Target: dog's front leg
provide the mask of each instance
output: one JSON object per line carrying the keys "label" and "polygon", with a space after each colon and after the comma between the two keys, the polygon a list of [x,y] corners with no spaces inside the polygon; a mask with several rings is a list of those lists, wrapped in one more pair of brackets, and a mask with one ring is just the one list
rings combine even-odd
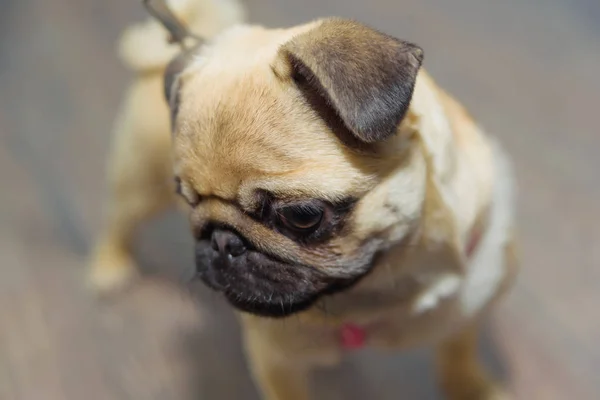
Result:
{"label": "dog's front leg", "polygon": [[[506,400],[511,397],[506,393],[502,391],[488,375],[484,367],[478,359],[478,338],[481,322],[476,318],[461,331],[441,343],[436,352],[436,363],[438,378],[447,399],[452,400]],[[494,300],[488,306],[488,311],[496,300],[502,297],[513,284],[519,268],[516,240],[514,233],[505,248],[506,275]]]}
{"label": "dog's front leg", "polygon": [[310,398],[309,393],[309,368],[305,365],[298,362],[292,358],[287,359],[280,354],[276,353],[277,344],[259,332],[246,330],[245,335],[246,356],[255,382],[262,396],[262,400],[307,400]]}

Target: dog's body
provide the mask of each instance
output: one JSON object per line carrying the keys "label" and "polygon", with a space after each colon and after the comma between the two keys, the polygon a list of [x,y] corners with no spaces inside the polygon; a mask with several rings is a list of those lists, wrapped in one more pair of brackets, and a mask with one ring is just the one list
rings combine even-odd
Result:
{"label": "dog's body", "polygon": [[[141,72],[130,92],[117,128],[110,175],[113,189],[107,228],[98,245],[92,267],[92,283],[102,291],[123,283],[135,270],[128,247],[136,225],[173,202],[172,171],[179,177],[180,192],[192,207],[190,216],[198,242],[197,262],[219,266],[201,270],[206,284],[224,292],[235,306],[250,313],[240,313],[251,367],[266,399],[307,399],[307,373],[310,366],[335,362],[348,348],[365,345],[397,349],[423,344],[439,346],[438,368],[445,393],[452,399],[491,399],[499,395],[478,364],[475,353],[477,321],[509,285],[516,269],[513,232],[513,183],[509,163],[500,146],[479,128],[463,108],[419,69],[421,51],[403,42],[398,42],[353,22],[326,19],[283,31],[241,25],[224,31],[178,74],[174,87],[167,87],[170,111],[162,97],[164,68],[177,51],[160,40],[161,28],[151,24],[126,35],[122,49],[126,62]],[[386,138],[372,137],[386,127],[379,119],[375,130],[360,114],[366,108],[354,109],[356,91],[369,98],[385,70],[374,72],[369,87],[352,87],[356,80],[344,80],[352,92],[340,93],[338,79],[318,62],[328,50],[320,45],[340,36],[336,51],[355,38],[353,57],[377,59],[370,48],[379,46],[387,52],[399,47],[399,56],[388,62],[409,78],[414,72],[414,85],[407,87],[402,80],[394,96],[409,96],[410,107],[389,110],[399,123]],[[323,199],[322,220],[329,215],[331,230],[311,242],[263,219],[263,208],[306,198]],[[244,12],[234,4],[189,0],[178,3],[174,11],[196,31],[206,37],[243,20]],[[311,89],[318,80],[318,93],[327,95],[326,103],[311,103],[313,98],[301,96],[295,88]],[[224,266],[231,267],[241,258],[249,272],[235,277]],[[217,255],[204,245],[207,225],[217,223],[208,234]],[[229,262],[217,258],[226,243]],[[283,316],[296,312],[294,319],[266,318],[262,315]],[[146,48],[137,37],[155,40]],[[264,191],[276,199],[261,199]],[[176,132],[174,139],[169,131],[171,122]]]}

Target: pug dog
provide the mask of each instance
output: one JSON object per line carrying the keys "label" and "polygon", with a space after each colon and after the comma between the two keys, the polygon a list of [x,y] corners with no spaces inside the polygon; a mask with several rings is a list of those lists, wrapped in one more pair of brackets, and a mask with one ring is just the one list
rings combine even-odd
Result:
{"label": "pug dog", "polygon": [[[515,184],[510,160],[500,144],[480,127],[459,102],[437,85],[423,68],[423,50],[415,44],[391,36],[353,20],[329,17],[282,30],[245,24],[241,11],[233,15],[217,1],[210,8],[214,14],[197,15],[202,21],[222,21],[220,33],[201,31],[202,24],[188,23],[198,35],[191,34],[176,18],[186,21],[186,14],[156,1],[152,9],[175,43],[172,47],[159,40],[147,47],[130,47],[130,65],[148,64],[149,53],[172,56],[181,47],[182,53],[149,74],[140,74],[132,87],[117,128],[111,162],[112,191],[107,224],[92,259],[90,281],[97,290],[111,290],[130,280],[136,270],[129,248],[134,231],[141,222],[173,202],[175,192],[185,201],[194,239],[197,276],[209,287],[219,292],[238,311],[249,365],[263,398],[271,400],[304,400],[309,398],[309,373],[314,366],[335,364],[347,352],[367,346],[392,350],[427,345],[436,348],[436,368],[441,388],[448,399],[505,399],[508,395],[489,377],[477,356],[477,337],[481,321],[513,283],[518,267],[514,232]],[[210,0],[192,0],[196,5]]]}

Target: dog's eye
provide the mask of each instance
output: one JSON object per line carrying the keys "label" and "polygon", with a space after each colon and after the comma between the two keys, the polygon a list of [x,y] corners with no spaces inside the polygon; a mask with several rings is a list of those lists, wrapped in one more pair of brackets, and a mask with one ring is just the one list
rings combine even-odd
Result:
{"label": "dog's eye", "polygon": [[279,218],[282,224],[295,231],[307,233],[316,230],[319,226],[323,218],[324,213],[323,209],[312,205],[308,206],[288,206],[278,211]]}

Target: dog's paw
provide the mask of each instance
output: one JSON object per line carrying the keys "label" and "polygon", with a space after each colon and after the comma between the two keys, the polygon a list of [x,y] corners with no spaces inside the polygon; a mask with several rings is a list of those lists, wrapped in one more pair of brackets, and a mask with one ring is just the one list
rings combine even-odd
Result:
{"label": "dog's paw", "polygon": [[123,254],[100,251],[93,257],[87,272],[86,281],[87,288],[93,293],[102,297],[113,295],[128,288],[131,283],[135,281],[139,274],[137,266],[135,262],[130,256]]}

